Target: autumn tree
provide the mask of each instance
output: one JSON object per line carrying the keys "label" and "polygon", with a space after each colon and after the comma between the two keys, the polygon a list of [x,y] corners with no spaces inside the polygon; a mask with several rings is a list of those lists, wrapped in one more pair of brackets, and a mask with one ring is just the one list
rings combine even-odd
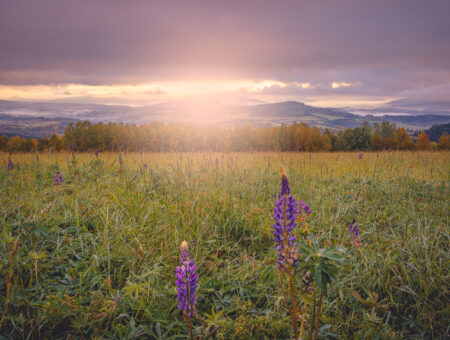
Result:
{"label": "autumn tree", "polygon": [[418,136],[416,146],[418,150],[431,150],[432,148],[431,143],[429,137],[426,133],[422,131]]}
{"label": "autumn tree", "polygon": [[22,147],[22,138],[19,136],[14,136],[8,140],[7,149],[8,152],[17,152],[21,151]]}
{"label": "autumn tree", "polygon": [[447,132],[443,133],[439,139],[439,145],[440,149],[445,150],[449,150],[450,148],[450,136]]}
{"label": "autumn tree", "polygon": [[56,134],[52,134],[50,138],[49,139],[49,147],[53,149],[52,150],[59,152],[62,148],[63,144],[62,143],[62,139],[58,136]]}
{"label": "autumn tree", "polygon": [[399,150],[412,150],[416,147],[415,146],[407,132],[405,128],[401,128],[397,130],[397,134],[395,138],[395,140],[391,148],[395,148]]}
{"label": "autumn tree", "polygon": [[30,138],[30,142],[32,146],[32,151],[37,151],[38,149],[38,142],[36,138],[32,138],[31,140]]}

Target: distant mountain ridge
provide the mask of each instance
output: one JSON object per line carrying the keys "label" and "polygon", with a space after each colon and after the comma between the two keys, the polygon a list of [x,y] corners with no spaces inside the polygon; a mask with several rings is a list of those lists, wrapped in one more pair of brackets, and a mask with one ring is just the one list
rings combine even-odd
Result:
{"label": "distant mountain ridge", "polygon": [[88,120],[94,122],[124,122],[140,124],[158,121],[165,123],[176,122],[229,127],[247,125],[255,127],[280,125],[296,122],[303,122],[313,126],[335,130],[360,126],[364,122],[381,122],[385,120],[398,124],[412,130],[423,130],[434,125],[450,123],[450,115],[423,114],[403,115],[385,115],[381,116],[371,115],[361,116],[342,109],[317,107],[294,101],[248,105],[237,105],[223,104],[216,101],[181,101],[167,102],[138,107],[122,105],[89,104],[79,103],[31,102],[0,101],[0,134],[12,135],[17,134],[28,137],[40,137],[55,133],[60,134],[71,121]]}

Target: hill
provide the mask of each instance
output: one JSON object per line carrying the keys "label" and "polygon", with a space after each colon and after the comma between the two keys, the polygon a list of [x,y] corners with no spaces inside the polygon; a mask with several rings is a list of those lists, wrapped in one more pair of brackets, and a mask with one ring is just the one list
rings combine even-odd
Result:
{"label": "hill", "polygon": [[122,105],[111,105],[80,103],[34,102],[0,101],[0,134],[12,135],[17,134],[28,137],[39,137],[53,133],[62,133],[66,125],[75,120],[88,120],[94,122],[112,122],[147,123],[156,121],[166,123],[174,122],[191,123],[198,125],[214,125],[224,127],[230,127],[247,125],[252,127],[271,126],[296,122],[303,122],[313,126],[335,130],[358,127],[365,121],[370,123],[388,121],[411,130],[424,130],[434,125],[450,123],[450,115],[440,114],[384,115],[380,116],[378,111],[364,116],[352,113],[347,110],[332,108],[314,107],[300,102],[292,101],[276,103],[266,103],[254,105],[233,105],[221,103],[217,101],[200,101],[191,100],[167,102],[138,107]]}

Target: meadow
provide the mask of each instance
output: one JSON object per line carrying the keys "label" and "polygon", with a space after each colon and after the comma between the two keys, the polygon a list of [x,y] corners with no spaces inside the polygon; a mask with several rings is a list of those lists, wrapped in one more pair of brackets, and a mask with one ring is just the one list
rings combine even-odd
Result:
{"label": "meadow", "polygon": [[[360,160],[357,153],[134,153],[123,154],[113,153],[67,153],[12,154],[13,169],[8,169],[8,154],[0,152],[0,313],[3,313],[0,338],[32,339],[119,338],[181,339],[189,337],[188,327],[177,307],[174,270],[179,264],[181,242],[187,240],[190,254],[198,267],[198,318],[193,323],[195,338],[212,328],[210,338],[227,339],[291,339],[293,335],[291,321],[285,307],[277,276],[273,229],[273,210],[280,188],[279,166],[284,165],[294,198],[307,202],[312,211],[308,218],[309,230],[316,235],[320,245],[344,247],[348,262],[324,299],[321,313],[319,339],[359,339],[448,338],[450,334],[449,243],[450,152],[392,152],[364,153]],[[355,247],[349,234],[349,225],[354,218],[359,228],[361,247]],[[54,179],[59,171],[64,181],[55,186]],[[301,292],[302,276],[296,281]]]}

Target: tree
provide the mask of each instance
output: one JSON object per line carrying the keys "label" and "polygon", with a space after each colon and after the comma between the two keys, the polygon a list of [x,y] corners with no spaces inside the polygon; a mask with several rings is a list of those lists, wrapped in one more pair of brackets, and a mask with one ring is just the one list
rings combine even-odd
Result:
{"label": "tree", "polygon": [[42,152],[47,150],[49,146],[49,139],[47,137],[43,137],[39,139],[38,146],[37,150]]}
{"label": "tree", "polygon": [[418,137],[417,140],[416,146],[418,150],[431,150],[432,148],[429,137],[428,136],[425,132],[421,132]]}
{"label": "tree", "polygon": [[53,151],[54,150],[59,152],[62,148],[62,139],[54,134],[52,134],[49,140],[49,147],[51,147]]}
{"label": "tree", "polygon": [[21,137],[19,136],[14,136],[8,140],[7,147],[7,151],[10,152],[17,152],[21,151],[23,142]]}
{"label": "tree", "polygon": [[447,132],[443,133],[439,139],[439,145],[440,149],[447,150],[449,150],[450,148],[450,136]]}
{"label": "tree", "polygon": [[383,150],[385,148],[384,144],[384,140],[381,136],[380,134],[376,134],[371,137],[370,146],[371,144],[371,149],[377,151]]}
{"label": "tree", "polygon": [[387,121],[383,121],[381,125],[380,131],[381,137],[386,139],[390,138],[394,138],[397,130],[395,123],[391,123]]}
{"label": "tree", "polygon": [[8,142],[8,136],[6,135],[2,135],[0,138],[0,151],[6,151],[7,146]]}
{"label": "tree", "polygon": [[410,137],[406,131],[405,128],[401,128],[397,130],[397,135],[392,146],[399,150],[412,150],[416,147],[415,146]]}

